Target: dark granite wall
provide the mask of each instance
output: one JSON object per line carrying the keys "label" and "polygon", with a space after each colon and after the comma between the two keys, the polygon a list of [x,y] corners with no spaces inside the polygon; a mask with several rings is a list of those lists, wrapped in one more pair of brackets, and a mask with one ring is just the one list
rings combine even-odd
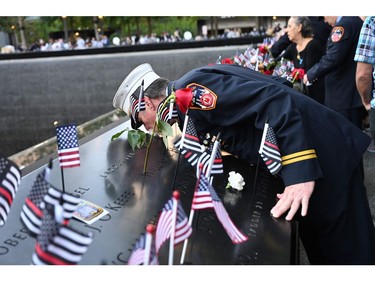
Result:
{"label": "dark granite wall", "polygon": [[0,60],[0,153],[9,156],[28,148],[55,136],[53,123],[56,119],[62,123],[73,122],[79,125],[108,112],[113,110],[112,101],[114,94],[125,77],[133,68],[142,63],[146,62],[150,63],[158,74],[172,80],[177,78],[190,69],[215,62],[219,55],[226,57],[233,57],[238,47],[243,52],[247,46],[225,46],[223,47],[211,47],[187,49],[138,52],[127,53],[101,54],[21,59]]}

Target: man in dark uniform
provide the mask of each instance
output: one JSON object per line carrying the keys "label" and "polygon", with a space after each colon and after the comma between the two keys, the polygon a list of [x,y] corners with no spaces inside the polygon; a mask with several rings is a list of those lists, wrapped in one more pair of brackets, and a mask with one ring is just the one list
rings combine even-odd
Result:
{"label": "man in dark uniform", "polygon": [[362,122],[366,115],[366,111],[361,101],[360,96],[357,90],[355,78],[356,74],[356,64],[354,57],[360,32],[363,22],[360,17],[339,17],[324,17],[326,22],[332,26],[332,31],[328,40],[326,53],[319,62],[308,70],[304,77],[304,83],[313,83],[318,79],[325,79],[325,100],[324,104],[330,108],[338,112],[357,126],[362,129]]}
{"label": "man in dark uniform", "polygon": [[[204,137],[207,133],[214,137],[220,133],[222,149],[252,164],[256,165],[265,122],[267,121],[274,131],[282,159],[282,168],[278,173],[285,185],[284,193],[278,195],[278,201],[270,211],[276,219],[286,213],[286,220],[298,219],[300,223],[300,236],[311,264],[375,264],[375,232],[365,188],[359,167],[364,152],[368,146],[370,138],[342,116],[296,91],[271,77],[237,65],[220,65],[208,66],[192,70],[179,79],[170,82],[166,79],[158,76],[149,64],[143,64],[134,69],[125,79],[119,88],[113,100],[114,107],[122,110],[131,117],[133,129],[143,125],[148,130],[153,128],[161,104],[172,94],[176,96],[177,121],[181,127],[187,114],[194,124],[199,135]],[[144,84],[144,96],[139,100],[140,84]],[[187,99],[181,93],[191,93],[192,98]]]}

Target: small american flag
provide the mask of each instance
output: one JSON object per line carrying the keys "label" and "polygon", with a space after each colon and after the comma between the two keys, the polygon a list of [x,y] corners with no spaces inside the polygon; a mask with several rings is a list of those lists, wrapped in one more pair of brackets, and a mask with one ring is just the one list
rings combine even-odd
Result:
{"label": "small american flag", "polygon": [[49,175],[49,166],[40,173],[37,176],[26,199],[20,214],[20,219],[28,231],[31,236],[35,237],[39,234],[40,230],[41,222],[43,215],[43,211],[42,204],[44,201],[44,197],[47,193],[48,189],[53,186],[47,182],[45,178],[48,173]]}
{"label": "small american flag", "polygon": [[46,167],[42,172],[38,174],[28,195],[25,200],[20,216],[21,221],[28,231],[31,236],[36,237],[40,233],[40,229],[42,222],[44,205],[47,203],[49,204],[56,205],[60,204],[64,207],[62,214],[64,221],[62,222],[66,225],[76,209],[81,199],[69,194],[60,191],[46,181],[46,177],[50,172],[50,168]]}
{"label": "small american flag", "polygon": [[201,174],[199,183],[198,188],[194,194],[192,208],[194,207],[196,209],[214,208],[216,215],[234,244],[242,243],[248,240],[248,237],[243,234],[234,224],[230,218],[222,202],[216,193],[214,189],[208,181],[208,178]]}
{"label": "small american flag", "polygon": [[12,204],[18,189],[21,179],[21,173],[17,165],[13,162],[4,157],[0,156],[0,226],[4,224],[7,218]]}
{"label": "small american flag", "polygon": [[[213,148],[213,144],[212,144],[208,147],[206,151],[205,150],[199,158],[197,164],[196,175],[198,179],[201,172],[208,177],[210,177],[212,173],[213,174],[222,174],[223,172],[223,164],[221,152],[219,143],[217,143],[218,145],[216,149],[215,158],[212,164],[211,169],[209,175],[207,174],[208,172],[209,166],[212,159]],[[200,167],[202,164],[202,168]]]}
{"label": "small american flag", "polygon": [[188,118],[187,124],[185,133],[183,131],[183,136],[178,139],[174,142],[175,147],[179,148],[184,156],[192,166],[196,166],[197,162],[203,151],[202,145],[200,143],[197,132],[194,125],[193,121],[186,115],[185,118]]}
{"label": "small american flag", "polygon": [[240,50],[238,48],[234,57],[234,62],[238,64],[238,65],[242,65],[243,63],[243,62]]}
{"label": "small american flag", "polygon": [[144,81],[143,79],[140,88],[140,90],[138,94],[135,92],[130,96],[131,111],[132,119],[136,122],[138,118],[138,114],[140,111],[144,111],[146,108],[146,106],[144,96]]}
{"label": "small american flag", "polygon": [[81,200],[80,198],[67,193],[63,192],[52,186],[48,189],[47,193],[44,197],[44,202],[48,204],[55,205],[60,205],[63,207],[62,212],[63,224],[68,225],[69,221],[73,216],[74,212],[76,211]]}
{"label": "small american flag", "polygon": [[133,250],[128,260],[128,265],[139,265],[144,263],[145,253],[145,249],[146,239],[145,234],[142,234],[138,240],[137,240]]}
{"label": "small american flag", "polygon": [[35,250],[32,256],[32,264],[37,265],[74,265],[80,262],[84,254],[93,240],[93,236],[92,233],[84,234],[68,226],[61,225],[56,219],[55,208],[62,206],[57,205],[53,206],[48,203],[43,211],[43,216],[40,234],[37,236],[37,240],[35,246]]}
{"label": "small american flag", "polygon": [[158,107],[157,112],[159,119],[164,121],[167,122],[171,119],[179,117],[178,116],[178,114],[177,109],[175,103],[170,103],[169,106],[164,106],[164,104],[165,103],[161,102]]}
{"label": "small american flag", "polygon": [[275,133],[274,132],[271,126],[266,122],[265,125],[259,152],[263,160],[270,172],[274,175],[278,173],[282,167],[282,163],[281,156],[277,142]]}
{"label": "small american flag", "polygon": [[[147,237],[145,233],[142,233],[140,237],[136,242],[134,246],[134,248],[128,260],[128,265],[139,265],[144,264],[145,260],[146,252],[146,243]],[[152,265],[158,265],[158,262],[159,263],[157,258],[155,245],[154,241],[152,241],[151,242],[151,246],[149,258],[150,259],[149,264]],[[150,234],[150,238],[153,240],[152,238],[152,234]]]}
{"label": "small american flag", "polygon": [[176,245],[180,243],[189,237],[192,233],[192,228],[189,224],[188,222],[188,218],[180,202],[181,201],[178,201],[177,214],[177,219],[175,233],[175,237],[174,244]]}
{"label": "small american flag", "polygon": [[190,207],[194,210],[202,210],[200,209],[214,208],[213,203],[210,190],[209,190],[208,186],[207,177],[206,177],[202,175],[203,178],[198,178],[198,186],[195,191],[193,197],[192,203],[192,207]]}
{"label": "small american flag", "polygon": [[[161,213],[158,221],[156,230],[155,239],[156,251],[158,252],[165,241],[171,236],[172,232],[172,227],[173,221],[172,223],[173,213],[173,198],[170,198],[164,206]],[[177,213],[175,225],[175,230],[174,245],[176,245],[188,238],[192,234],[192,229],[188,222],[188,218],[179,200],[177,200]]]}
{"label": "small american flag", "polygon": [[217,60],[216,59],[216,64],[221,64],[222,57],[220,54]]}
{"label": "small american flag", "polygon": [[57,136],[58,152],[60,167],[65,168],[70,168],[80,166],[80,160],[78,140],[77,131],[76,126],[72,124],[68,125],[57,126],[56,129]]}

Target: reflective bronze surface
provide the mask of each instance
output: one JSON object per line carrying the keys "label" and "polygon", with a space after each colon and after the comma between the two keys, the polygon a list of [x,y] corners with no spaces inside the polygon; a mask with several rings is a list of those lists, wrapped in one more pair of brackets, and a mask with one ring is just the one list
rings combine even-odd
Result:
{"label": "reflective bronze surface", "polygon": [[[86,265],[126,265],[134,244],[149,223],[156,224],[159,212],[175,190],[180,191],[181,199],[185,212],[189,215],[191,202],[196,182],[194,169],[183,158],[179,159],[178,153],[173,147],[165,148],[163,141],[159,137],[153,140],[149,158],[147,172],[143,175],[143,169],[146,147],[132,151],[125,134],[115,141],[111,141],[112,135],[130,126],[126,119],[106,127],[94,135],[80,141],[81,167],[64,169],[65,191],[105,208],[109,214],[90,225],[74,219],[70,221],[71,226],[84,232],[92,232],[95,238],[79,264]],[[262,170],[257,171],[256,186],[254,190],[254,177],[257,170],[231,156],[223,156],[225,174],[215,175],[213,185],[235,225],[250,238],[245,242],[237,245],[232,242],[220,223],[213,209],[196,211],[193,223],[193,233],[189,240],[184,264],[202,265],[269,264],[291,264],[298,263],[298,240],[295,223],[270,217],[269,211],[275,202],[276,193],[282,191],[282,181]],[[50,157],[46,158],[23,171],[23,177],[5,225],[0,228],[0,264],[17,265],[31,264],[31,258],[36,240],[27,234],[19,218],[22,207],[37,174],[44,169]],[[244,176],[246,184],[243,191],[225,190],[228,174],[232,170],[240,173]],[[53,168],[50,181],[56,187],[62,189],[61,171],[55,154],[53,154]],[[163,246],[159,258],[160,264],[168,264],[169,239]],[[183,243],[174,249],[174,264],[179,264]]]}

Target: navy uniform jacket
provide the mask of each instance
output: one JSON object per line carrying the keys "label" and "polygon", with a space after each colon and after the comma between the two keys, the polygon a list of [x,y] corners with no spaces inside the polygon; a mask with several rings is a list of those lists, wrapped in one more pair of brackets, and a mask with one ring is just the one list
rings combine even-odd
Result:
{"label": "navy uniform jacket", "polygon": [[[204,92],[206,96],[202,106],[194,106],[189,108],[188,114],[193,121],[199,135],[211,134],[211,136],[220,133],[220,137],[223,142],[222,149],[252,164],[256,164],[259,156],[258,150],[260,146],[264,125],[267,119],[275,132],[282,157],[283,165],[280,174],[286,186],[307,181],[317,180],[313,196],[317,197],[321,206],[315,210],[325,212],[322,206],[329,207],[330,203],[335,200],[348,185],[354,171],[361,161],[363,154],[370,142],[370,138],[350,122],[337,113],[302,94],[268,76],[240,66],[224,65],[207,66],[190,71],[179,79],[170,83],[169,88],[176,90],[187,87],[192,89],[196,92]],[[179,117],[182,121],[185,114],[179,113]]]}
{"label": "navy uniform jacket", "polygon": [[342,17],[340,21],[332,28],[331,34],[328,40],[326,53],[317,64],[307,71],[308,80],[313,83],[318,79],[322,79],[325,75],[325,105],[334,110],[346,110],[362,106],[361,99],[356,87],[355,77],[356,73],[356,63],[354,57],[359,37],[360,32],[363,22],[359,17]]}

